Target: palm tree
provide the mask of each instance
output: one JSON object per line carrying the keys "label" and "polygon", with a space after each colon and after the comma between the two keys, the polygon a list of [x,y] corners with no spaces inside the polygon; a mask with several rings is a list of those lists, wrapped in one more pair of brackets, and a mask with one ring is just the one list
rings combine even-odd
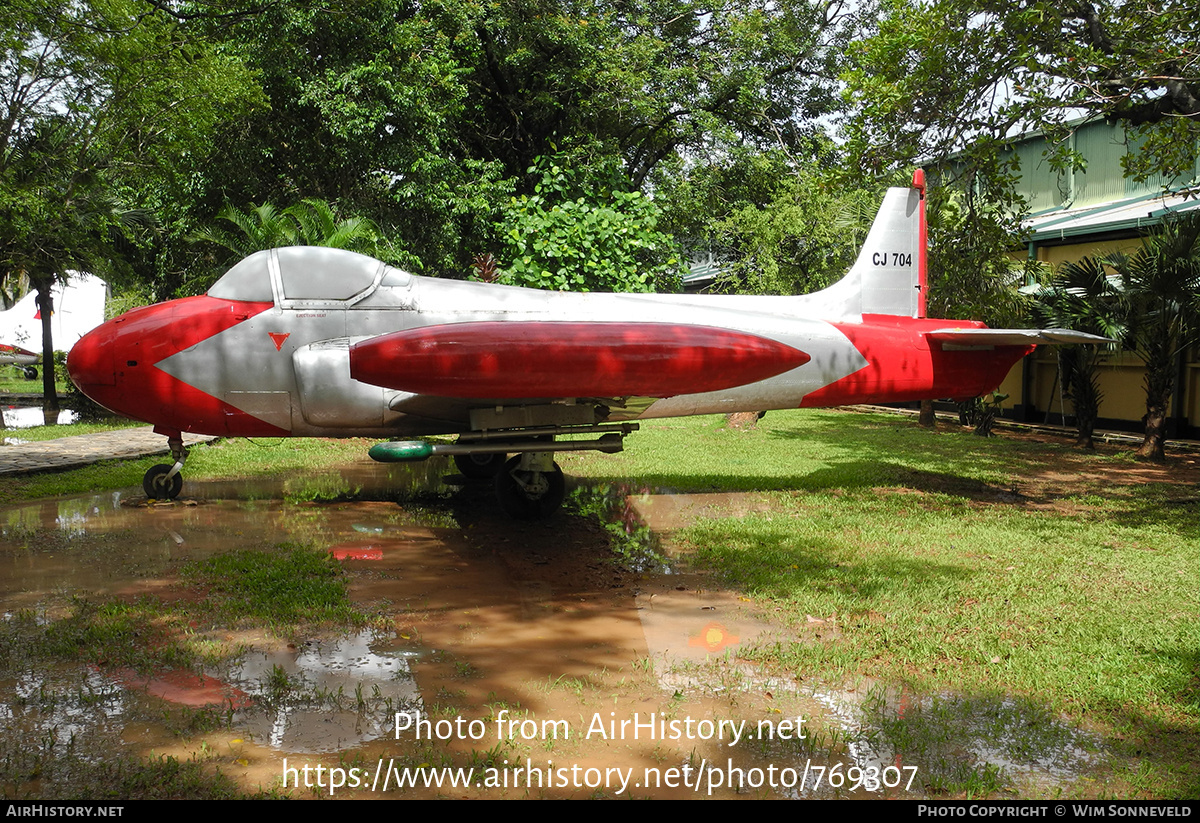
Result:
{"label": "palm tree", "polygon": [[1137,456],[1158,460],[1164,457],[1163,444],[1170,400],[1175,386],[1178,359],[1186,349],[1200,341],[1200,211],[1164,222],[1159,231],[1147,238],[1143,246],[1131,255],[1119,253],[1106,256],[1102,262],[1113,269],[1118,280],[1119,299],[1123,325],[1121,339],[1126,348],[1135,352],[1145,365],[1146,408],[1144,441],[1137,452]]}
{"label": "palm tree", "polygon": [[236,232],[217,228],[197,232],[193,239],[211,242],[232,252],[239,259],[258,251],[285,246],[306,245],[339,248],[387,258],[394,253],[391,244],[383,238],[377,226],[370,220],[358,217],[339,219],[333,208],[326,201],[310,198],[294,204],[281,211],[268,202],[244,212],[228,204],[218,215],[218,219],[232,223]]}
{"label": "palm tree", "polygon": [[[1035,294],[1034,313],[1039,324],[1054,328],[1068,328],[1112,338],[1120,336],[1124,329],[1120,314],[1118,281],[1108,273],[1102,260],[1090,256],[1079,261],[1064,264],[1055,273],[1048,285],[1038,289]],[[1064,395],[1073,403],[1078,433],[1076,445],[1086,449],[1094,449],[1093,434],[1103,396],[1099,386],[1099,367],[1111,351],[1111,347],[1094,345],[1063,346],[1058,350]]]}

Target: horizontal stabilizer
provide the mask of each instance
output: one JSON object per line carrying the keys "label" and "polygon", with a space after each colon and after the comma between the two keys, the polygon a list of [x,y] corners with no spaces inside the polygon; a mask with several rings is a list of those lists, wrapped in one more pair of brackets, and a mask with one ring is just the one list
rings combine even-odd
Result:
{"label": "horizontal stabilizer", "polygon": [[396,390],[443,397],[513,399],[646,396],[659,398],[722,390],[766,379],[808,363],[809,355],[783,343],[753,334],[706,326],[668,323],[490,321],[429,326],[384,335],[356,342],[350,349],[350,372],[355,380]]}
{"label": "horizontal stabilizer", "polygon": [[1092,344],[1106,344],[1114,342],[1110,339],[1097,335],[1066,329],[971,329],[947,328],[934,330],[926,333],[927,338],[938,342],[970,346],[1014,346]]}

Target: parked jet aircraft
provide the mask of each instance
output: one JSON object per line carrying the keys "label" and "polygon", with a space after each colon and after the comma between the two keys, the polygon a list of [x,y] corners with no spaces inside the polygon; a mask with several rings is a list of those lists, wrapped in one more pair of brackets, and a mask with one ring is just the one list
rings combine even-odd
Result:
{"label": "parked jet aircraft", "polygon": [[0,365],[14,365],[18,367],[26,378],[32,380],[36,379],[38,375],[36,365],[39,359],[39,354],[14,345],[0,343]]}
{"label": "parked jet aircraft", "polygon": [[[638,420],[696,414],[979,396],[995,388],[1014,364],[1039,343],[1098,342],[1095,336],[1062,330],[992,330],[978,322],[924,318],[925,248],[923,176],[913,189],[889,189],[857,261],[843,280],[820,292],[797,297],[563,293],[414,276],[362,255],[327,248],[293,247],[255,253],[232,268],[206,294],[134,310],[92,331],[73,348],[67,364],[74,381],[88,396],[115,412],[148,422],[169,438],[175,463],[153,467],[143,480],[148,496],[174,498],[182,489],[182,431],[231,436],[393,437],[370,451],[379,460],[415,460],[450,453],[464,475],[493,476],[499,500],[512,516],[531,518],[551,514],[562,502],[565,482],[552,453],[565,450],[619,451]],[[396,442],[394,438],[456,433],[457,443]]]}

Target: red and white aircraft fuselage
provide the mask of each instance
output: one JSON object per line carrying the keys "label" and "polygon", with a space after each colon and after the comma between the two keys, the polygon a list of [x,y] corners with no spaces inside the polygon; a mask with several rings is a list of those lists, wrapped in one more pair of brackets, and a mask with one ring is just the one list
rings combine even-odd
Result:
{"label": "red and white aircraft fuselage", "polygon": [[[328,248],[294,247],[258,252],[235,266],[205,294],[131,311],[91,332],[74,347],[67,362],[73,379],[86,394],[113,411],[150,423],[177,443],[182,431],[232,436],[387,437],[460,434],[459,445],[424,448],[415,443],[374,454],[381,459],[415,459],[440,451],[458,454],[460,467],[497,474],[497,489],[507,509],[520,516],[544,516],[561,502],[561,476],[550,455],[567,447],[616,451],[632,420],[701,414],[979,396],[995,388],[1015,363],[1039,343],[1096,341],[1073,331],[989,330],[980,322],[923,319],[924,253],[923,190],[890,189],[855,265],[842,281],[818,293],[796,297],[562,293],[414,276],[362,255]],[[177,463],[147,478],[147,492],[177,493],[182,452],[177,448]],[[601,433],[599,440],[553,443],[555,435]]]}

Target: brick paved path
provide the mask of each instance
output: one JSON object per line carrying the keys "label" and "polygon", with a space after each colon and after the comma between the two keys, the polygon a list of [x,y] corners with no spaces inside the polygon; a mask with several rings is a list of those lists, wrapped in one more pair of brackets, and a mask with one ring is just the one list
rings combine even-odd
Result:
{"label": "brick paved path", "polygon": [[[47,441],[22,443],[17,445],[0,445],[0,475],[21,474],[68,469],[111,459],[128,459],[159,454],[170,454],[166,436],[154,434],[151,426],[141,427],[67,437]],[[215,439],[211,436],[184,434],[184,444],[190,445]],[[14,439],[20,439],[20,429],[1,431],[2,436]]]}

